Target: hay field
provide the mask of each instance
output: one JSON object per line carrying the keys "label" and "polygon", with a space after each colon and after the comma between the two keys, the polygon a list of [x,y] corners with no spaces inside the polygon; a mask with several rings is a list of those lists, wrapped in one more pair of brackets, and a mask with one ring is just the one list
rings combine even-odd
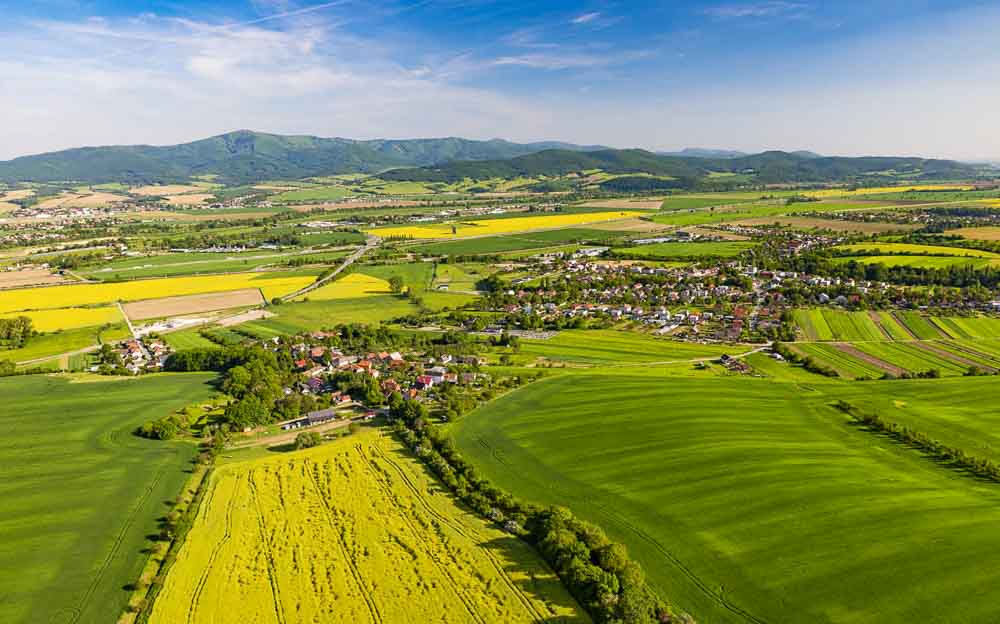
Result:
{"label": "hay field", "polygon": [[225,465],[216,472],[208,494],[153,607],[150,623],[211,622],[217,624],[322,622],[327,623],[487,622],[588,621],[549,570],[537,559],[527,545],[471,516],[455,504],[398,442],[369,431],[309,451]]}
{"label": "hay field", "polygon": [[26,199],[34,195],[35,191],[32,189],[22,189],[20,190],[9,190],[1,194],[0,195],[0,201],[11,201],[15,200]]}
{"label": "hay field", "polygon": [[25,269],[17,271],[4,271],[0,272],[0,289],[60,283],[68,281],[63,276],[53,273],[46,269]]}
{"label": "hay field", "polygon": [[378,295],[386,295],[390,293],[389,281],[360,273],[351,273],[341,279],[334,281],[306,294],[303,298],[320,301],[327,300],[353,299]]}
{"label": "hay field", "polygon": [[200,205],[210,200],[214,199],[215,195],[204,193],[190,193],[192,194],[172,195],[165,197],[167,203],[176,206],[193,206]]}
{"label": "hay field", "polygon": [[212,293],[163,298],[129,303],[123,306],[128,317],[134,320],[143,320],[208,312],[238,307],[261,305],[265,303],[260,290],[255,288],[219,293]]}
{"label": "hay field", "polygon": [[90,208],[106,206],[106,205],[127,200],[127,197],[111,193],[103,192],[88,192],[80,193],[64,192],[55,197],[47,199],[39,203],[36,207],[42,210],[48,210],[73,207],[80,208]]}
{"label": "hay field", "polygon": [[203,187],[188,185],[173,184],[175,185],[150,185],[129,189],[130,194],[145,196],[161,196],[165,197],[170,196],[203,191]]}
{"label": "hay field", "polygon": [[0,299],[0,314],[17,311],[76,307],[122,301],[129,302],[158,298],[233,291],[259,288],[267,299],[293,292],[311,283],[315,278],[308,276],[280,276],[272,277],[267,273],[243,273],[237,274],[142,280],[118,283],[83,284],[5,291]]}
{"label": "hay field", "polygon": [[25,316],[31,319],[33,327],[36,331],[43,333],[124,322],[117,305],[91,308],[69,308],[53,310],[45,310],[0,314],[0,318],[7,318],[21,316]]}
{"label": "hay field", "polygon": [[392,227],[369,230],[370,234],[383,237],[407,237],[417,239],[443,239],[482,236],[566,227],[620,220],[641,216],[644,213],[631,211],[599,212],[509,218],[422,225]]}
{"label": "hay field", "polygon": [[949,231],[948,234],[956,234],[965,238],[973,240],[994,241],[1000,241],[1000,227],[994,226],[989,226],[985,227],[981,227],[965,228]]}

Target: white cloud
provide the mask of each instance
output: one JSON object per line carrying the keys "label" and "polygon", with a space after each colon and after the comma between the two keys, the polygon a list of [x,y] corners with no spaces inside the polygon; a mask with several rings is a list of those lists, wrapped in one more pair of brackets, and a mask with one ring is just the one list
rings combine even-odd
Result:
{"label": "white cloud", "polygon": [[580,25],[587,24],[601,17],[601,12],[588,12],[580,15],[572,19],[571,23],[575,25]]}
{"label": "white cloud", "polygon": [[[745,72],[706,71],[704,81],[686,80],[645,50],[600,49],[549,43],[524,30],[491,55],[479,50],[455,51],[436,60],[395,49],[384,39],[368,40],[346,31],[318,10],[291,20],[229,25],[145,15],[130,19],[39,23],[2,33],[6,45],[0,52],[0,118],[3,122],[0,158],[84,145],[139,143],[167,144],[196,139],[237,128],[355,138],[439,136],[502,137],[517,140],[557,139],[622,147],[677,148],[691,145],[737,149],[804,148],[831,154],[896,153],[968,158],[1000,155],[1000,82],[1000,53],[993,34],[1000,29],[1000,12],[978,12],[860,40],[839,40],[824,51],[798,54],[784,66],[770,61]],[[545,77],[531,90],[510,88],[493,78],[516,72]],[[641,59],[644,72],[609,87],[600,81]]]}
{"label": "white cloud", "polygon": [[806,4],[777,0],[764,2],[743,4],[727,4],[708,8],[704,12],[710,16],[722,19],[761,18],[799,16],[808,8]]}

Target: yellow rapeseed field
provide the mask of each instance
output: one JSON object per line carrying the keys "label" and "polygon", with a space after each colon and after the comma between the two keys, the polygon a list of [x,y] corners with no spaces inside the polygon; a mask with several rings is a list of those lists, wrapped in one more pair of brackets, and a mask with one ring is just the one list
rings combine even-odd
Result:
{"label": "yellow rapeseed field", "polygon": [[587,622],[585,615],[527,545],[463,511],[431,481],[429,474],[395,441],[370,430],[314,449],[276,457],[221,466],[154,604],[150,620],[154,624],[209,621],[215,624],[324,623],[332,624],[397,623]]}
{"label": "yellow rapeseed field", "polygon": [[609,211],[603,212],[579,213],[483,220],[463,221],[448,223],[381,228],[369,231],[372,234],[383,237],[407,237],[415,239],[441,239],[504,234],[546,229],[554,229],[609,221],[639,216],[646,213],[639,211]]}
{"label": "yellow rapeseed field", "polygon": [[386,280],[358,273],[353,273],[310,292],[304,296],[312,300],[326,300],[353,299],[376,295],[390,294],[390,286]]}
{"label": "yellow rapeseed field", "polygon": [[105,306],[93,308],[71,308],[0,314],[0,318],[6,318],[20,316],[26,316],[32,320],[33,329],[44,333],[124,322],[118,306]]}
{"label": "yellow rapeseed field", "polygon": [[315,280],[311,276],[269,277],[267,273],[244,273],[240,274],[180,277],[173,278],[142,280],[118,283],[84,284],[38,288],[10,290],[0,292],[0,314],[19,311],[78,307],[123,301],[135,301],[177,296],[260,288],[266,300],[296,291]]}
{"label": "yellow rapeseed field", "polygon": [[919,185],[880,187],[860,188],[855,190],[843,189],[829,189],[813,191],[805,191],[803,195],[816,198],[843,197],[866,195],[920,191],[967,190],[972,190],[976,187],[966,185],[926,184]]}

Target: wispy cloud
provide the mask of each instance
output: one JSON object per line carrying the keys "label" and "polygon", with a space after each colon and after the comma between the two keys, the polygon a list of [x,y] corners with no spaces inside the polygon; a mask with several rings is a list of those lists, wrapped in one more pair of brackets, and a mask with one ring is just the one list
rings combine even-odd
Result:
{"label": "wispy cloud", "polygon": [[575,25],[581,25],[590,23],[600,18],[602,14],[599,12],[589,12],[580,15],[572,19],[571,23]]}
{"label": "wispy cloud", "polygon": [[767,18],[801,16],[810,8],[802,3],[776,0],[753,3],[719,5],[705,9],[704,13],[715,18],[724,19]]}

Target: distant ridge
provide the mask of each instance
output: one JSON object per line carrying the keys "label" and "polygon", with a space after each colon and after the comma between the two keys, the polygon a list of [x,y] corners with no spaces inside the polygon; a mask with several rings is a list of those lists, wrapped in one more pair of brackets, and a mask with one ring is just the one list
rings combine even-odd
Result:
{"label": "distant ridge", "polygon": [[452,182],[468,178],[474,179],[546,176],[556,176],[596,169],[615,174],[645,174],[675,178],[677,182],[663,187],[693,187],[713,174],[726,173],[743,175],[761,184],[798,183],[842,181],[868,176],[884,176],[889,170],[908,179],[938,179],[974,177],[979,173],[978,167],[948,160],[901,157],[825,157],[810,153],[794,153],[771,151],[753,155],[715,158],[668,156],[635,149],[580,152],[549,150],[504,160],[469,162],[453,162],[444,165],[395,170],[384,173],[382,177],[402,181]]}
{"label": "distant ridge", "polygon": [[506,159],[549,149],[580,151],[603,148],[599,146],[588,147],[558,142],[519,144],[499,139],[480,141],[452,137],[427,139],[358,141],[350,139],[279,135],[241,130],[193,142],[169,146],[150,146],[146,145],[86,147],[18,158],[0,163],[0,181],[73,182],[87,183],[118,182],[140,183],[182,181],[196,175],[215,174],[222,183],[239,184],[271,179],[293,179],[313,176],[355,173],[375,173],[391,168],[435,165],[460,160]]}
{"label": "distant ridge", "polygon": [[[635,179],[607,184],[616,190],[652,190],[656,188],[692,188],[713,175],[716,185],[752,182],[765,184],[843,181],[863,177],[904,177],[911,180],[975,177],[983,167],[946,160],[904,157],[827,157],[806,151],[791,152],[771,151],[750,155],[735,151],[689,148],[676,153],[660,154],[638,149],[613,149],[600,146],[582,146],[553,141],[521,144],[499,139],[481,141],[456,138],[359,140],[270,134],[242,130],[188,143],[169,146],[115,146],[78,148],[0,162],[0,182],[145,183],[188,181],[194,176],[211,174],[225,184],[245,184],[268,180],[373,172],[387,179],[432,182],[453,182],[467,179],[561,176],[597,169],[616,174],[660,177],[655,181]],[[718,174],[728,174],[743,182],[727,182]],[[553,181],[542,186],[555,188]]]}
{"label": "distant ridge", "polygon": [[679,151],[669,152],[661,151],[655,152],[659,155],[666,156],[702,158],[735,158],[747,156],[750,154],[741,151],[698,148],[692,148],[688,147]]}

